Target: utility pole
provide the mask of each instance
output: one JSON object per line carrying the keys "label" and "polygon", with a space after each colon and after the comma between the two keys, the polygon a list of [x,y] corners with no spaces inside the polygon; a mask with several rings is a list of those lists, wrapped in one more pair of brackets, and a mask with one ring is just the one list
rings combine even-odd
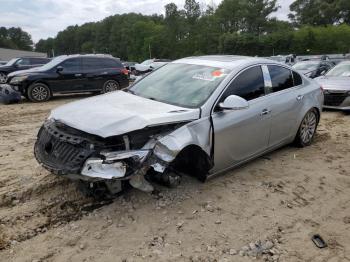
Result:
{"label": "utility pole", "polygon": [[149,58],[152,59],[151,50],[151,46],[149,42]]}

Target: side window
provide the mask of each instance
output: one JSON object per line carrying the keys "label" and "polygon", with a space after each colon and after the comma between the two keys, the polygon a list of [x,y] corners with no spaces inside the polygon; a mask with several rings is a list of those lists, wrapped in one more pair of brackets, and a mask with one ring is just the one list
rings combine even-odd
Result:
{"label": "side window", "polygon": [[107,68],[121,68],[123,67],[121,63],[113,59],[103,59],[103,63],[106,69]]}
{"label": "side window", "polygon": [[268,65],[269,70],[272,83],[272,92],[276,92],[284,90],[290,88],[294,86],[291,70],[288,69],[280,66],[274,65]]}
{"label": "side window", "polygon": [[63,62],[61,65],[63,67],[63,71],[66,72],[77,72],[81,70],[80,62],[80,58],[71,58],[73,59],[69,59]]}
{"label": "side window", "polygon": [[302,77],[297,73],[293,71],[294,86],[297,86],[302,85]]}
{"label": "side window", "polygon": [[30,58],[30,64],[33,65],[39,65],[47,63],[46,59],[40,58]]}
{"label": "side window", "polygon": [[102,59],[96,58],[83,58],[83,66],[84,70],[91,70],[104,68],[103,61]]}
{"label": "side window", "polygon": [[18,65],[23,66],[30,65],[30,62],[28,58],[21,58],[23,59],[19,59],[16,63]]}
{"label": "side window", "polygon": [[235,79],[226,90],[220,100],[222,103],[228,96],[232,95],[236,95],[248,100],[248,101],[265,95],[264,86],[264,80],[262,70],[260,66],[255,66],[244,71],[239,75]]}

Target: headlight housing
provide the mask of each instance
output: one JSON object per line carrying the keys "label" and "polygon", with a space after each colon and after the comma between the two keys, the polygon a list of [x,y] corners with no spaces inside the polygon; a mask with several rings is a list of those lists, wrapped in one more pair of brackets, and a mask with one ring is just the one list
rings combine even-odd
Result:
{"label": "headlight housing", "polygon": [[13,77],[10,82],[12,84],[17,84],[21,82],[22,82],[28,78],[28,76],[15,76],[17,77]]}

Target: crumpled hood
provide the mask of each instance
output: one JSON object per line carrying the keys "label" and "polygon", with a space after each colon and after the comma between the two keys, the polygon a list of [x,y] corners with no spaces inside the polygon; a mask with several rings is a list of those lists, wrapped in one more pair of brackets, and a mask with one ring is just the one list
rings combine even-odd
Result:
{"label": "crumpled hood", "polygon": [[57,120],[69,126],[82,131],[102,137],[107,137],[124,134],[136,130],[144,128],[147,126],[164,124],[198,119],[200,113],[199,109],[191,109],[175,106],[141,97],[122,91],[117,91],[85,99],[64,105],[53,110],[49,118]]}
{"label": "crumpled hood", "polygon": [[350,91],[350,77],[341,77],[324,76],[314,79],[324,88],[322,89],[331,90],[345,90]]}

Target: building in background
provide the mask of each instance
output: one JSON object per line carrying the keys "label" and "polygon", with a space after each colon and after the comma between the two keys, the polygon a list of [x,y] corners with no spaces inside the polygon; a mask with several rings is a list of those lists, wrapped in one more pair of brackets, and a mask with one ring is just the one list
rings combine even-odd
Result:
{"label": "building in background", "polygon": [[18,50],[12,49],[0,48],[0,61],[8,61],[12,59],[12,58],[21,57],[42,57],[46,58],[48,54],[44,53],[37,52]]}

